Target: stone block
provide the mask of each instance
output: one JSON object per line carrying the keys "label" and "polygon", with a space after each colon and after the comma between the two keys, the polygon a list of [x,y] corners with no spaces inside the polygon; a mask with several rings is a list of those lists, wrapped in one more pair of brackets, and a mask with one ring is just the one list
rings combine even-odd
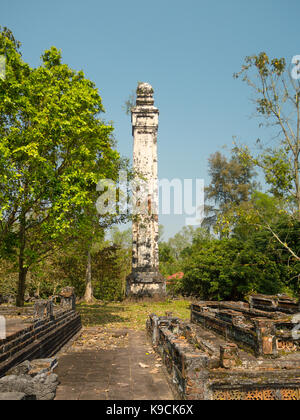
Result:
{"label": "stone block", "polygon": [[61,305],[62,309],[69,310],[76,310],[76,300],[75,289],[72,287],[66,287],[61,291],[59,295],[61,299]]}
{"label": "stone block", "polygon": [[15,376],[23,375],[27,375],[31,368],[31,363],[27,360],[9,370],[6,374],[6,376],[17,375]]}
{"label": "stone block", "polygon": [[50,358],[46,359],[37,359],[30,362],[31,367],[27,374],[33,377],[39,374],[44,373],[51,372],[58,366],[58,362],[56,358]]}
{"label": "stone block", "polygon": [[238,352],[238,348],[236,344],[232,343],[228,343],[220,346],[220,366],[226,369],[231,369],[239,365],[240,361]]}
{"label": "stone block", "polygon": [[15,376],[17,375],[6,376],[0,379],[0,393],[15,393],[15,392],[24,394],[26,398],[40,400],[52,400],[55,398],[57,386],[59,384],[57,375],[43,373],[38,375],[33,378],[29,375],[25,375]]}
{"label": "stone block", "polygon": [[19,392],[7,392],[5,393],[0,393],[0,401],[14,401],[23,400],[27,400],[26,395],[26,394]]}
{"label": "stone block", "polygon": [[46,318],[53,316],[53,305],[52,301],[42,300],[38,300],[40,301],[35,302],[34,309],[34,314],[35,318],[39,319]]}

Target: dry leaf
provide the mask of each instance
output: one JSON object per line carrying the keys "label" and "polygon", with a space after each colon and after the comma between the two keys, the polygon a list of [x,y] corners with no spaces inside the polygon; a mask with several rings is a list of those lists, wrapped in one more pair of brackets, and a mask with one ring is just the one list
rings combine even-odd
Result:
{"label": "dry leaf", "polygon": [[149,366],[145,364],[141,363],[139,363],[139,366],[143,368],[149,368]]}

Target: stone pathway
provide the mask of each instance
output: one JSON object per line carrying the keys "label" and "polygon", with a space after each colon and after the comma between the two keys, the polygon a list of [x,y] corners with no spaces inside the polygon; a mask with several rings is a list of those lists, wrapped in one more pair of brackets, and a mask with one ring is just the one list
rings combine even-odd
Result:
{"label": "stone pathway", "polygon": [[58,387],[56,400],[170,400],[174,398],[162,371],[160,359],[153,351],[144,332],[128,330],[110,332],[95,328],[84,329],[82,335],[67,352],[59,357],[59,365],[55,372],[59,375],[60,386]]}

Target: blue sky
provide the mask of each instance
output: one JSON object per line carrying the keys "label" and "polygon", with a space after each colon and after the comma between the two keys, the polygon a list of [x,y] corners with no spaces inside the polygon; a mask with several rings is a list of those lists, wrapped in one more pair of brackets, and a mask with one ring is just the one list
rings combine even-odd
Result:
{"label": "blue sky", "polygon": [[[21,42],[24,59],[34,66],[39,65],[42,51],[54,45],[62,50],[63,60],[76,70],[84,70],[86,76],[95,82],[101,94],[106,111],[106,119],[114,122],[118,148],[123,155],[131,157],[132,145],[130,118],[124,114],[122,106],[138,81],[147,81],[154,87],[156,104],[160,108],[159,147],[159,178],[203,178],[208,183],[207,164],[208,156],[226,145],[230,148],[232,144],[232,136],[237,136],[242,142],[252,144],[258,136],[264,139],[270,137],[267,130],[258,129],[258,121],[250,117],[253,111],[250,89],[240,81],[233,80],[232,74],[240,69],[245,56],[265,51],[271,56],[284,57],[288,60],[300,53],[299,18],[300,14],[300,0],[254,0],[250,1],[234,0],[217,0],[213,1],[195,0],[155,0],[149,1],[125,0],[87,0],[83,1],[73,0],[12,0],[2,1],[0,12],[0,25],[9,27]],[[175,233],[185,224],[184,216],[162,216],[160,220],[165,227],[166,237]]]}

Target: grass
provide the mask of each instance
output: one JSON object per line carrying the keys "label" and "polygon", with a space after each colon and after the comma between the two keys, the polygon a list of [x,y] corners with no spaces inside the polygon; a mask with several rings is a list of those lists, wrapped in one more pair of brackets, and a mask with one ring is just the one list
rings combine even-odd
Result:
{"label": "grass", "polygon": [[108,329],[121,329],[126,328],[138,330],[142,330],[145,329],[146,320],[151,313],[154,313],[159,316],[163,315],[167,312],[172,312],[173,316],[178,317],[184,320],[189,319],[190,315],[189,306],[190,308],[190,301],[181,299],[183,300],[167,300],[163,302],[150,302],[132,303],[128,302],[120,303],[110,303],[90,305],[84,304],[78,305],[77,309],[81,315],[83,326],[101,326]]}

